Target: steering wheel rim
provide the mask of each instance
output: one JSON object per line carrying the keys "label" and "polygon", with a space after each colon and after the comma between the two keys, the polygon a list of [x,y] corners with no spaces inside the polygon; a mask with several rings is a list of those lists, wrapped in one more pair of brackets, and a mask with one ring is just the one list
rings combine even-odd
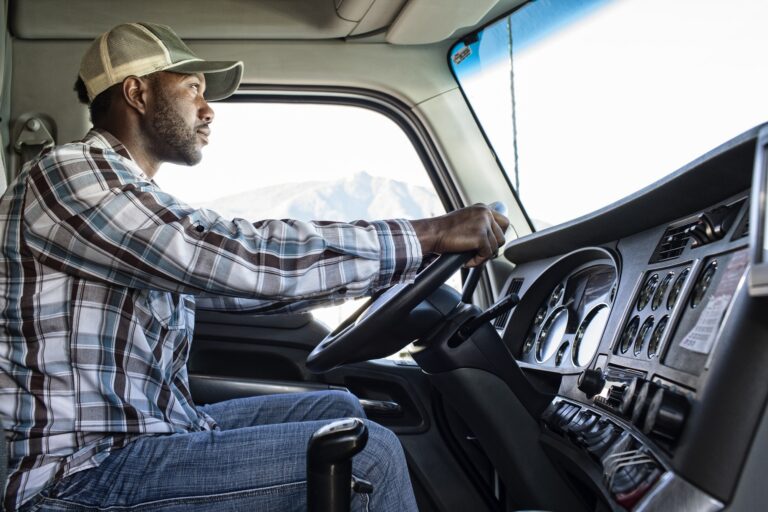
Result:
{"label": "steering wheel rim", "polygon": [[[431,264],[420,272],[412,283],[396,285],[370,301],[347,318],[342,324],[329,334],[312,350],[306,361],[306,368],[315,373],[323,373],[342,365],[382,357],[395,352],[408,344],[413,338],[405,340],[393,340],[392,344],[372,346],[366,333],[379,331],[390,327],[405,319],[410,312],[426,299],[467,262],[474,256],[474,252],[444,254],[440,256]],[[400,287],[392,292],[395,287]]]}

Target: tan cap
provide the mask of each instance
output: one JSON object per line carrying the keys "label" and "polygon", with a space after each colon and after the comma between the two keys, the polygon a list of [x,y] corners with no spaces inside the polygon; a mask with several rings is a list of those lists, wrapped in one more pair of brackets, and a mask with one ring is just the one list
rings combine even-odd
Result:
{"label": "tan cap", "polygon": [[230,96],[237,88],[242,77],[243,65],[242,61],[206,61],[196,56],[176,34],[167,26],[143,22],[122,24],[97,37],[88,49],[82,59],[79,74],[85,84],[90,101],[106,89],[130,76],[140,77],[159,71],[172,71],[180,73],[204,73],[206,80],[206,89],[205,96],[208,101],[220,100]]}

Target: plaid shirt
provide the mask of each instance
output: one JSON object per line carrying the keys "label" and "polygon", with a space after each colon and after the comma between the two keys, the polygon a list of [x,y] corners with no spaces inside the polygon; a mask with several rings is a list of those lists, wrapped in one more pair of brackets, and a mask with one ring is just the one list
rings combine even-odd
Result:
{"label": "plaid shirt", "polygon": [[421,263],[421,248],[410,223],[402,220],[352,223],[226,220],[210,210],[191,208],[158,188],[131,158],[125,147],[107,132],[93,130],[81,142],[59,146],[26,165],[0,200],[0,234],[3,254],[0,263],[0,416],[9,435],[11,476],[7,490],[6,506],[13,510],[55,480],[98,465],[110,452],[140,435],[197,431],[217,428],[212,419],[196,410],[189,392],[186,364],[193,330],[195,305],[264,311],[293,311],[313,304],[364,295],[390,284],[411,279]]}

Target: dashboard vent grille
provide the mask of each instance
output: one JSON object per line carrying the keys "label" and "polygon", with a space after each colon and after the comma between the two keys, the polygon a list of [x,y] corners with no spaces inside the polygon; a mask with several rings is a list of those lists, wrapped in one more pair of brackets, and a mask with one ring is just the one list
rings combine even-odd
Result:
{"label": "dashboard vent grille", "polygon": [[[498,330],[503,330],[508,320],[511,313],[511,310],[505,312],[494,320],[494,327]],[[523,283],[523,278],[516,278],[511,281],[507,294],[510,294],[519,292]]]}
{"label": "dashboard vent grille", "polygon": [[680,256],[684,250],[690,238],[690,230],[696,225],[696,221],[675,227],[669,226],[661,238],[649,263],[654,263],[669,260]]}

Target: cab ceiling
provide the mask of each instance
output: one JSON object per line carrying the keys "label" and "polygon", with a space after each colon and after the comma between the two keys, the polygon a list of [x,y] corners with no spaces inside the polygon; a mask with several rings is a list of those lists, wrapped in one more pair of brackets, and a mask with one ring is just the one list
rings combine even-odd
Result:
{"label": "cab ceiling", "polygon": [[361,38],[370,37],[393,44],[428,44],[457,37],[521,4],[521,0],[223,0],[11,0],[9,16],[11,34],[18,39],[69,39],[90,40],[120,22],[145,21],[170,25],[183,39],[202,40],[311,40]]}

